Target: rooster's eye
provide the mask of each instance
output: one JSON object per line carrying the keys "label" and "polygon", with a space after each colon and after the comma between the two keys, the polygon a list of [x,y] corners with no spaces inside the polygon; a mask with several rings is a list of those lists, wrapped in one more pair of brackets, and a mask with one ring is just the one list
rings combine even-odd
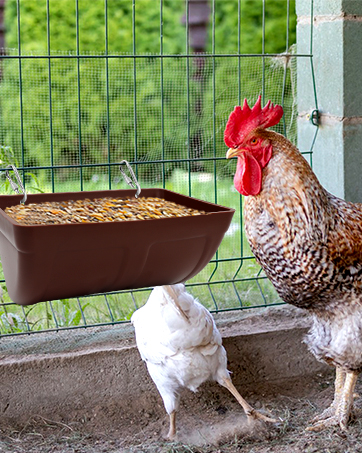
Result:
{"label": "rooster's eye", "polygon": [[256,138],[252,138],[250,141],[251,144],[254,145],[256,144],[258,140]]}

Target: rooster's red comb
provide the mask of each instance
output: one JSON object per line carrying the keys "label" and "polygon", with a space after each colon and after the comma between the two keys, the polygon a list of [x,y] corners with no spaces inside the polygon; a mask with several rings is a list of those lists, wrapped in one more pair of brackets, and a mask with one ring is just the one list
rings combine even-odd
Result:
{"label": "rooster's red comb", "polygon": [[230,148],[237,147],[243,140],[249,132],[258,127],[263,128],[271,127],[277,124],[283,116],[283,108],[279,105],[273,105],[269,99],[268,103],[261,109],[261,96],[259,96],[253,108],[251,110],[245,98],[242,108],[237,105],[230,115],[224,133],[224,140],[226,145]]}

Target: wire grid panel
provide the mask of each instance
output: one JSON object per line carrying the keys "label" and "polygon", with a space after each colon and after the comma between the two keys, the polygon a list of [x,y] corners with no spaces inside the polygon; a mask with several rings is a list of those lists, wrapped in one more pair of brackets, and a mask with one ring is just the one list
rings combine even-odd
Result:
{"label": "wire grid panel", "polygon": [[[147,0],[101,0],[103,15],[104,49],[93,51],[80,49],[82,0],[75,0],[69,17],[76,31],[76,48],[72,51],[51,48],[51,2],[37,0],[38,5],[43,4],[47,33],[43,49],[31,49],[23,44],[22,18],[26,14],[25,1],[16,0],[18,48],[7,50],[2,62],[0,101],[3,114],[0,126],[3,148],[2,160],[16,164],[21,171],[28,191],[54,192],[127,188],[118,171],[118,162],[123,159],[130,161],[143,187],[162,187],[197,198],[235,208],[234,218],[216,255],[199,274],[187,283],[191,292],[213,312],[281,303],[276,292],[256,264],[243,233],[242,198],[233,188],[234,161],[226,161],[223,133],[229,112],[246,97],[252,106],[261,92],[264,102],[269,99],[284,106],[285,120],[275,128],[296,142],[296,63],[298,59],[310,59],[312,55],[297,55],[288,39],[292,2],[285,0],[285,52],[265,54],[268,43],[265,36],[267,5],[265,0],[260,0],[261,52],[242,53],[241,0],[225,0],[238,14],[234,32],[238,39],[232,52],[217,52],[218,40],[228,39],[217,33],[218,8],[224,3],[216,0],[209,3],[208,52],[195,54],[189,43],[191,20],[181,21],[181,13],[190,18],[190,3],[186,0],[174,0],[180,11],[178,26],[184,48],[177,53],[165,53],[164,31],[169,27],[166,14],[168,2],[152,2],[153,9],[157,3],[157,18],[146,26],[159,30],[158,51],[143,53],[138,51],[137,38],[148,31],[139,27],[137,8],[152,6]],[[150,289],[137,290],[87,296],[80,298],[45,302],[29,307],[18,307],[8,298],[5,281],[1,280],[0,328],[2,336],[65,328],[73,328],[129,321],[134,310],[145,303]],[[108,34],[111,23],[107,13],[111,3],[130,12],[129,32],[132,36],[132,53],[111,51]]]}

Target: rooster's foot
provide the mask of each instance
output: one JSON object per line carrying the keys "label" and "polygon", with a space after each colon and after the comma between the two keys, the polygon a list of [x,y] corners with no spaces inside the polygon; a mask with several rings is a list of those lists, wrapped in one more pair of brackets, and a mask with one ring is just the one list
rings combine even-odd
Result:
{"label": "rooster's foot", "polygon": [[[333,427],[339,425],[342,431],[346,431],[347,430],[347,426],[350,416],[349,412],[345,414],[340,414],[342,415],[335,414],[329,417],[330,418],[325,418],[318,421],[312,425],[306,428],[307,431],[318,432],[319,432],[327,428]],[[320,415],[322,416],[326,411]]]}
{"label": "rooster's foot", "polygon": [[338,367],[336,369],[335,388],[334,399],[331,405],[320,414],[315,417],[311,420],[312,425],[318,424],[318,422],[321,422],[331,418],[337,413],[337,409],[341,401],[345,380],[346,373],[342,368]]}
{"label": "rooster's foot", "polygon": [[[311,427],[312,427],[320,422],[322,422],[331,418],[337,417],[336,412],[337,414],[337,412],[335,407],[333,403],[331,406],[326,409],[320,414],[314,417],[310,422],[312,424]],[[356,417],[356,414],[353,405],[350,409],[349,416],[348,415],[346,416],[347,420],[347,422]]]}
{"label": "rooster's foot", "polygon": [[320,414],[316,416],[311,420],[312,426],[321,422],[329,419],[334,417],[333,416],[336,414],[336,408],[334,403],[331,404],[331,405]]}
{"label": "rooster's foot", "polygon": [[308,431],[313,431],[317,432],[329,427],[337,426],[339,425],[342,431],[346,431],[348,423],[353,413],[353,402],[354,390],[357,379],[358,373],[352,371],[348,372],[343,371],[341,368],[337,367],[335,387],[335,395],[334,400],[330,407],[325,410],[322,414],[316,417],[312,421],[312,425],[307,428]]}

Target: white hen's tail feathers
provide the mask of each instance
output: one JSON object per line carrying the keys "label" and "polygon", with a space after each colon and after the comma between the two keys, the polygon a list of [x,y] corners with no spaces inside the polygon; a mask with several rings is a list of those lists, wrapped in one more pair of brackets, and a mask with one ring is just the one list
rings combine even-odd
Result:
{"label": "white hen's tail feathers", "polygon": [[195,347],[199,348],[206,355],[211,354],[222,342],[220,334],[217,329],[212,316],[208,310],[201,304],[188,292],[183,284],[178,284],[167,287],[165,286],[157,288],[157,290],[161,291],[165,301],[169,302],[171,300],[170,293],[173,297],[172,307],[177,313],[177,320],[172,317],[168,318],[167,323],[170,329],[178,339],[178,344],[180,349],[187,349]]}
{"label": "white hen's tail feathers", "polygon": [[185,320],[189,322],[189,317],[183,310],[178,301],[178,295],[175,290],[176,286],[169,285],[165,285],[161,288],[163,288],[165,297],[166,297],[169,302],[174,306],[177,311]]}

